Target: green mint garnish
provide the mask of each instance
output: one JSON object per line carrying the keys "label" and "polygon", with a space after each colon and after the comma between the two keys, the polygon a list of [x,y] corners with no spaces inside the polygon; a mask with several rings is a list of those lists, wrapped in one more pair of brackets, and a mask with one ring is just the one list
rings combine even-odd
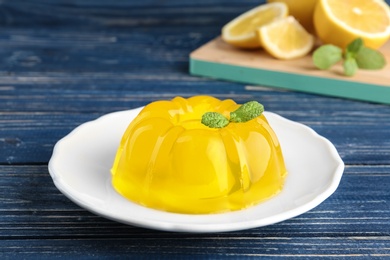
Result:
{"label": "green mint garnish", "polygon": [[373,70],[382,69],[386,65],[386,61],[384,56],[378,51],[365,46],[363,41],[361,38],[357,38],[348,45],[344,51],[340,48],[336,46],[329,44],[321,46],[313,52],[313,62],[316,67],[323,70],[328,69],[343,59],[344,74],[347,76],[352,76],[356,73],[358,69],[369,69]]}
{"label": "green mint garnish", "polygon": [[201,123],[211,128],[222,128],[226,126],[231,122],[238,123],[246,122],[255,118],[260,115],[264,110],[264,106],[256,101],[251,101],[242,105],[236,110],[230,113],[230,122],[226,117],[221,114],[217,112],[207,112],[202,116]]}
{"label": "green mint garnish", "polygon": [[329,69],[329,68],[337,63],[341,60],[342,60],[342,49],[336,46],[332,45],[328,44],[330,45],[324,45],[318,48],[313,54],[313,61],[315,66],[320,69],[323,70]]}
{"label": "green mint garnish", "polygon": [[211,128],[222,128],[228,125],[229,124],[229,120],[221,114],[217,112],[207,112],[202,116],[201,123]]}
{"label": "green mint garnish", "polygon": [[256,101],[251,101],[242,105],[236,110],[230,113],[230,121],[233,122],[246,122],[257,117],[258,116],[264,111],[264,106]]}
{"label": "green mint garnish", "polygon": [[355,59],[353,58],[348,58],[346,59],[345,59],[343,64],[344,70],[344,74],[347,76],[351,76],[355,75],[356,71],[358,70],[358,66]]}
{"label": "green mint garnish", "polygon": [[371,49],[366,47],[362,47],[355,57],[357,64],[361,69],[365,69],[374,70],[381,69],[386,65],[386,61],[384,56],[383,55],[383,54],[376,50]]}
{"label": "green mint garnish", "polygon": [[346,56],[355,57],[356,55],[361,49],[364,45],[364,43],[362,39],[361,38],[357,38],[349,44],[346,48]]}

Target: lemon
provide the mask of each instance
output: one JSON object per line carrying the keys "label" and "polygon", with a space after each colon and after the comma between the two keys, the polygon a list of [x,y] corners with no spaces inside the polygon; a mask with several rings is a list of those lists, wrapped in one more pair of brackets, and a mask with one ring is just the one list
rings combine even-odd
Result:
{"label": "lemon", "polygon": [[303,26],[292,16],[287,16],[289,17],[282,18],[267,25],[265,25],[258,29],[259,37],[261,41],[263,48],[269,53],[276,58],[281,59],[292,59],[304,56],[308,54],[312,49],[314,45],[314,36],[307,32]]}
{"label": "lemon", "polygon": [[362,38],[366,46],[377,49],[385,43],[390,37],[390,7],[382,0],[319,0],[314,12],[314,24],[318,36],[323,43],[333,44],[338,46],[344,48],[351,42],[357,38]]}
{"label": "lemon", "polygon": [[282,3],[271,3],[269,4],[264,4],[250,10],[242,14],[236,18],[231,21],[222,28],[222,39],[226,42],[240,48],[257,48],[261,46],[259,38],[257,34],[257,28],[288,15],[288,8],[286,4]]}
{"label": "lemon", "polygon": [[288,7],[289,11],[289,15],[293,16],[299,21],[301,25],[303,25],[308,32],[314,33],[314,29],[313,16],[316,4],[317,4],[318,0],[267,0],[268,3],[281,2],[285,2]]}

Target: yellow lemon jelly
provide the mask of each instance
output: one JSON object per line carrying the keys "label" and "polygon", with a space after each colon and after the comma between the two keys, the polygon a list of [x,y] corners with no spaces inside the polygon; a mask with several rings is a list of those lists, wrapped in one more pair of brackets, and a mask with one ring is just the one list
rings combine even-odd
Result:
{"label": "yellow lemon jelly", "polygon": [[132,201],[150,208],[176,213],[197,214],[217,213],[238,210],[252,206],[273,196],[280,192],[283,186],[286,170],[280,145],[277,137],[264,116],[260,115],[246,122],[236,123],[230,123],[222,128],[211,128],[201,123],[202,115],[208,112],[218,112],[229,119],[230,113],[241,106],[229,99],[223,101],[209,96],[195,96],[188,99],[177,97],[169,101],[159,101],[153,102],[146,106],[130,124],[123,136],[115,158],[112,170],[112,183],[117,192]]}

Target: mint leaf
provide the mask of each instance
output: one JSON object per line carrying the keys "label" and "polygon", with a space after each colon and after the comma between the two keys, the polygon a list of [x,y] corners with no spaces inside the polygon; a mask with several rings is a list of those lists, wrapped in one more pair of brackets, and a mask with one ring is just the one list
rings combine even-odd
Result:
{"label": "mint leaf", "polygon": [[240,122],[246,122],[260,115],[264,110],[264,106],[256,101],[251,101],[242,105],[236,110],[230,113],[230,121],[233,122],[239,123]]}
{"label": "mint leaf", "polygon": [[211,128],[222,128],[226,126],[231,122],[239,123],[248,121],[260,115],[264,110],[264,106],[256,101],[251,101],[242,105],[236,110],[230,113],[230,122],[226,117],[221,114],[217,112],[207,112],[202,116],[201,123]]}
{"label": "mint leaf", "polygon": [[222,128],[228,125],[229,124],[229,120],[221,114],[217,112],[208,112],[202,115],[201,123],[211,128]]}
{"label": "mint leaf", "polygon": [[381,69],[386,65],[386,60],[382,53],[376,50],[366,47],[362,47],[359,51],[356,56],[356,61],[359,68],[364,69],[368,69],[372,70]]}
{"label": "mint leaf", "polygon": [[343,65],[344,69],[344,74],[347,76],[351,76],[355,75],[356,71],[358,70],[358,66],[356,60],[353,58],[349,58],[345,60],[344,61]]}
{"label": "mint leaf", "polygon": [[364,45],[364,43],[362,39],[361,38],[357,38],[349,44],[346,48],[346,54],[351,56],[355,56],[361,49]]}
{"label": "mint leaf", "polygon": [[342,58],[342,49],[336,46],[329,44],[320,47],[314,51],[312,59],[315,66],[320,69],[323,70],[329,69],[332,66],[339,62]]}

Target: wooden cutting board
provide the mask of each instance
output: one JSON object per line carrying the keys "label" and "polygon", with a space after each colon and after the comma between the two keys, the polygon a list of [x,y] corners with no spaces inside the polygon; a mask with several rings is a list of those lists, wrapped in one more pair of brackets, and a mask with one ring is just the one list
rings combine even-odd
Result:
{"label": "wooden cutting board", "polygon": [[323,71],[316,69],[313,64],[310,55],[298,59],[285,61],[276,59],[272,57],[263,50],[244,50],[236,48],[226,43],[219,36],[194,51],[190,55],[190,73],[194,75],[258,85],[283,88],[293,90],[340,97],[387,104],[390,104],[390,41],[385,44],[380,50],[385,56],[388,63],[384,69],[380,70],[360,70],[352,77],[343,76],[343,69],[341,63],[334,66],[331,70]]}

